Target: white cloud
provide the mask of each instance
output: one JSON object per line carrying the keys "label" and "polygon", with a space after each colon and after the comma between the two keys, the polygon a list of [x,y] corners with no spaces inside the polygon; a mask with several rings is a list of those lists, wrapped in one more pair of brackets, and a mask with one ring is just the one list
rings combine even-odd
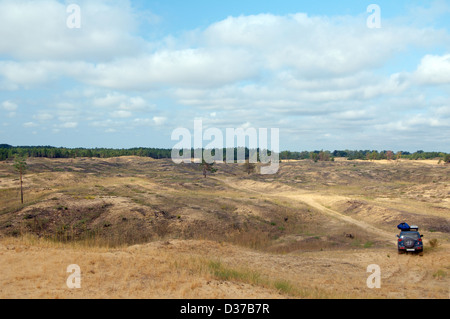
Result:
{"label": "white cloud", "polygon": [[78,127],[78,123],[76,122],[67,122],[62,124],[61,124],[57,127],[64,128],[72,129]]}
{"label": "white cloud", "polygon": [[77,108],[74,104],[66,101],[62,101],[58,103],[57,102],[56,107],[60,110],[57,112],[74,112],[73,110]]}
{"label": "white cloud", "polygon": [[424,46],[444,40],[449,40],[447,34],[431,29],[419,29],[412,27],[401,27],[392,25],[387,28],[373,30],[366,27],[364,17],[345,17],[345,22],[339,17],[334,18],[322,17],[310,17],[302,13],[284,16],[277,16],[269,14],[250,16],[231,17],[210,26],[205,32],[205,36],[207,44],[214,47],[236,47],[253,53],[257,60],[271,70],[281,70],[285,68],[292,68],[301,78],[322,78],[326,76],[339,76],[346,75],[380,66],[384,64],[386,60],[395,54],[406,50],[408,46]]}
{"label": "white cloud", "polygon": [[38,126],[38,125],[33,122],[27,122],[22,125],[26,128],[30,128]]}
{"label": "white cloud", "polygon": [[167,86],[198,87],[206,87],[219,86],[230,83],[251,78],[257,75],[258,70],[252,56],[241,50],[235,50],[200,48],[202,49],[168,50],[163,50],[150,55],[127,58],[112,62],[89,66],[86,72],[79,79],[91,85],[115,89],[131,89],[142,90]]}
{"label": "white cloud", "polygon": [[441,56],[435,55],[426,55],[421,61],[414,75],[417,81],[422,84],[450,84],[450,54],[446,54]]}
{"label": "white cloud", "polygon": [[[117,90],[138,90],[161,89],[168,87],[208,89],[233,85],[237,86],[243,81],[260,82],[272,78],[284,79],[286,85],[322,88],[333,85],[333,90],[355,88],[357,77],[383,65],[390,58],[412,47],[425,47],[450,41],[448,34],[439,30],[392,26],[374,31],[365,27],[364,19],[348,17],[344,24],[340,18],[311,17],[301,14],[278,16],[267,13],[253,16],[231,17],[213,24],[205,30],[194,30],[187,39],[181,37],[172,39],[175,44],[165,47],[162,41],[152,53],[134,50],[132,55],[122,55],[113,49],[115,60],[107,59],[98,63],[92,63],[89,58],[93,55],[87,51],[86,56],[76,60],[63,56],[58,60],[41,60],[35,55],[32,61],[23,62],[11,61],[0,61],[0,81],[3,75],[2,86],[23,86],[27,87],[54,81],[64,76],[92,86]],[[143,102],[140,97],[130,98],[118,93],[110,93],[105,97],[96,99],[94,103],[100,106],[116,104],[121,109],[129,110],[140,106]],[[329,98],[342,99],[353,92],[340,91]],[[110,33],[130,33],[129,27],[119,31],[115,25]],[[370,96],[377,93],[379,89],[370,88],[362,93]],[[116,42],[117,47],[127,47],[126,43]],[[84,46],[92,44],[88,41],[79,50],[85,50]],[[85,32],[96,33],[95,29],[89,29]],[[133,13],[126,11],[125,15]],[[325,99],[330,95],[324,94]]]}
{"label": "white cloud", "polygon": [[115,111],[111,113],[110,112],[111,117],[116,118],[128,118],[132,116],[132,113],[128,111],[120,110],[116,111]]}
{"label": "white cloud", "polygon": [[375,114],[374,112],[371,113],[370,114],[368,110],[364,109],[362,110],[350,110],[338,113],[332,117],[334,117],[334,119],[345,120],[360,120],[362,119],[373,118]]}
{"label": "white cloud", "polygon": [[443,118],[450,118],[450,104],[447,106],[441,106],[434,109],[436,110],[434,110],[436,114],[437,115]]}
{"label": "white cloud", "polygon": [[[281,16],[263,14],[254,16],[230,17],[212,25],[204,31],[196,30],[190,48],[160,48],[151,54],[138,54],[131,58],[119,58],[114,61],[95,64],[86,63],[75,68],[65,67],[67,72],[82,82],[97,86],[119,90],[135,89],[140,90],[173,86],[180,88],[196,88],[207,89],[229,85],[235,85],[242,81],[250,81],[257,82],[263,79],[261,74],[268,74],[272,77],[277,77],[287,74],[304,85],[331,84],[334,79],[346,79],[381,66],[389,59],[413,46],[424,47],[450,40],[449,36],[441,31],[430,29],[421,29],[393,26],[374,31],[365,27],[363,19],[350,17],[344,25],[341,20],[318,17],[309,17],[304,14]],[[186,39],[173,39],[183,43]],[[346,84],[335,82],[341,87]]]}
{"label": "white cloud", "polygon": [[55,117],[52,114],[48,113],[38,113],[40,114],[33,115],[33,118],[40,121],[47,121],[52,119]]}
{"label": "white cloud", "polygon": [[57,115],[59,121],[69,123],[76,123],[82,112],[82,110],[78,108],[61,108],[56,110],[55,114]]}
{"label": "white cloud", "polygon": [[[0,61],[0,81],[3,76],[3,82],[8,84],[13,89],[18,89],[18,86],[22,86],[26,88],[42,85],[48,82],[57,80],[64,72],[64,68],[58,68],[58,64],[60,67],[64,64],[47,61],[20,62],[14,61]],[[3,86],[7,86],[4,83]]]}
{"label": "white cloud", "polygon": [[114,121],[110,119],[105,119],[107,120],[95,121],[91,122],[90,125],[94,127],[101,128],[110,127],[118,127],[124,124],[122,122]]}
{"label": "white cloud", "polygon": [[153,121],[155,124],[156,125],[162,125],[166,122],[167,118],[163,117],[153,117]]}
{"label": "white cloud", "polygon": [[124,94],[114,93],[108,93],[107,96],[94,98],[92,104],[97,107],[115,109],[129,111],[146,111],[154,109],[155,107],[154,105],[148,102],[143,98],[139,96],[131,97]]}
{"label": "white cloud", "polygon": [[44,60],[53,59],[77,59],[100,60],[110,59],[114,57],[132,54],[142,49],[144,41],[132,35],[137,28],[136,16],[128,1],[122,1],[112,4],[106,1],[77,1],[81,9],[81,29],[69,29],[65,23],[69,15],[66,11],[67,5],[54,0],[22,1],[2,0],[0,4],[0,54],[19,59],[40,59]]}
{"label": "white cloud", "polygon": [[9,101],[4,101],[2,104],[2,106],[4,110],[12,112],[17,110],[18,106],[16,103]]}
{"label": "white cloud", "polygon": [[154,117],[150,119],[148,118],[143,119],[139,118],[137,118],[133,120],[133,124],[136,126],[159,126],[164,124],[167,120],[167,118],[159,116],[154,116]]}
{"label": "white cloud", "polygon": [[119,105],[123,102],[126,97],[124,95],[114,94],[108,94],[107,96],[99,98],[95,98],[93,102],[94,107],[95,106],[102,107],[115,107]]}

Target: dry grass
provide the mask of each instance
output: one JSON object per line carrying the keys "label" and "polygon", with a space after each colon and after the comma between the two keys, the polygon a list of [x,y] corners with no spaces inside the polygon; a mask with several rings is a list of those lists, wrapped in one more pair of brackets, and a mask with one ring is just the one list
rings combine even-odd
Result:
{"label": "dry grass", "polygon": [[[299,255],[274,255],[207,241],[183,241],[155,242],[151,244],[117,248],[95,247],[90,244],[73,243],[63,244],[30,237],[0,240],[0,268],[2,272],[0,298],[195,298],[264,298],[398,298],[446,298],[448,293],[445,279],[449,268],[448,257],[443,256],[441,251],[429,252],[424,257],[387,255],[386,250],[342,251],[324,254],[317,252]],[[373,290],[366,288],[366,266],[372,263],[379,264],[382,270],[382,290]],[[81,289],[70,289],[66,286],[67,266],[75,263],[81,267]],[[402,295],[393,294],[402,286]]]}
{"label": "dry grass", "polygon": [[[117,248],[95,247],[90,243],[63,244],[25,237],[17,240],[3,240],[0,245],[2,258],[0,264],[2,271],[0,298],[7,298],[159,298],[246,298],[255,293],[254,297],[278,298],[282,297],[274,290],[263,286],[259,287],[256,283],[245,278],[228,278],[228,280],[218,277],[216,272],[210,267],[212,262],[204,257],[176,250],[170,244],[164,242],[143,246]],[[66,286],[66,281],[69,275],[66,271],[67,265],[76,264],[81,268],[82,289],[71,289]],[[26,260],[19,257],[26,254]],[[6,266],[14,264],[14,268]]]}
{"label": "dry grass", "polygon": [[[175,165],[170,161],[128,157],[115,159],[31,160],[25,180],[25,205],[20,205],[15,177],[9,163],[0,162],[0,271],[5,275],[0,278],[0,297],[5,298],[251,298],[393,298],[415,297],[448,298],[448,286],[444,285],[450,263],[448,251],[449,244],[450,170],[446,166],[403,161],[397,164],[360,162],[313,163],[309,161],[282,162],[279,174],[273,176],[247,175],[239,165],[218,165],[219,171],[205,180],[195,164]],[[397,223],[406,221],[420,225],[425,234],[425,256],[397,256],[394,244]],[[374,292],[366,287],[366,266],[374,263],[382,267],[383,289]],[[82,290],[69,290],[65,285],[67,265],[77,263],[82,268]],[[433,248],[431,236],[442,245]]]}

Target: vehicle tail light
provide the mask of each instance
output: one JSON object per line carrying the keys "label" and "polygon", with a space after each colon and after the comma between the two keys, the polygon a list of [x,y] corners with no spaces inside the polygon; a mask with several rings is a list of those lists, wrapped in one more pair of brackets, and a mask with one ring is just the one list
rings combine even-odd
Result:
{"label": "vehicle tail light", "polygon": [[402,242],[402,238],[401,240],[399,237],[398,242]]}

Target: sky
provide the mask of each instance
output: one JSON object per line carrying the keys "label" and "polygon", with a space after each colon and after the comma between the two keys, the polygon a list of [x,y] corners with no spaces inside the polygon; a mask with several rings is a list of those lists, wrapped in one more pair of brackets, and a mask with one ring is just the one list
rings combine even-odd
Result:
{"label": "sky", "polygon": [[[116,148],[151,147],[172,148],[178,141],[171,138],[176,129],[185,128],[194,133],[194,120],[202,120],[203,128],[217,128],[224,132],[228,128],[279,129],[279,150],[301,151],[357,149],[450,152],[450,1],[290,1],[238,0],[218,1],[170,1],[112,1],[0,0],[0,143],[15,145],[47,145],[67,147],[101,147]],[[377,10],[367,10],[370,4],[377,4]],[[71,9],[74,3],[80,11]]]}

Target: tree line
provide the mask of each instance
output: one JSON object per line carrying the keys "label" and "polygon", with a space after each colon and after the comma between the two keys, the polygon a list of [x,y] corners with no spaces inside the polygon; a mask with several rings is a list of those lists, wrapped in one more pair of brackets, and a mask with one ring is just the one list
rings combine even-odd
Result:
{"label": "tree line", "polygon": [[[123,149],[101,148],[70,148],[47,146],[13,146],[6,144],[0,144],[0,161],[14,158],[18,155],[28,157],[57,158],[78,158],[82,157],[95,158],[109,158],[125,156],[129,156],[150,157],[156,159],[171,158],[173,150],[171,149],[157,148],[135,148]],[[234,158],[237,159],[240,151],[244,150],[245,159],[249,159],[251,149],[240,147],[236,147],[231,149],[234,155]],[[225,162],[227,149],[223,149],[222,157]],[[191,149],[191,158],[195,157],[196,151],[195,149]],[[259,160],[259,148],[256,149],[258,162]],[[214,156],[216,155],[216,151],[212,150],[210,155]],[[267,150],[267,155],[270,156],[271,152]]]}
{"label": "tree line", "polygon": [[[172,154],[172,149],[157,148],[135,148],[123,149],[101,148],[70,148],[47,146],[13,146],[6,144],[0,144],[0,161],[14,158],[18,155],[29,157],[58,158],[76,158],[83,157],[108,158],[126,156],[150,157],[156,159],[171,158]],[[349,160],[380,160],[384,159],[391,160],[400,158],[413,160],[426,159],[433,159],[440,158],[444,161],[450,163],[450,154],[442,152],[425,152],[421,150],[412,153],[405,151],[399,151],[395,152],[388,150],[383,151],[371,150],[336,150],[332,152],[321,150],[303,151],[299,152],[291,151],[282,151],[279,155],[280,160],[295,160],[310,159],[314,161],[332,161],[337,157],[343,157]],[[235,147],[233,151],[235,160],[241,147]],[[250,150],[245,147],[245,160],[249,159]],[[224,161],[226,158],[226,149],[222,149]],[[195,150],[191,149],[191,157],[194,157]],[[255,151],[259,154],[259,148]],[[214,149],[211,155],[215,155]],[[268,151],[268,157],[272,153]]]}
{"label": "tree line", "polygon": [[419,150],[413,153],[406,151],[398,151],[396,152],[388,150],[381,151],[373,150],[336,150],[332,152],[328,151],[320,151],[316,150],[311,152],[307,151],[298,152],[284,151],[280,153],[280,159],[290,160],[291,159],[296,160],[307,159],[311,159],[315,161],[333,161],[335,158],[340,157],[347,158],[347,160],[380,160],[387,159],[385,160],[404,159],[416,160],[435,159],[439,158],[448,163],[450,162],[450,154],[442,152],[424,152],[423,150]]}
{"label": "tree line", "polygon": [[23,155],[29,157],[58,158],[76,158],[83,157],[108,158],[126,156],[132,156],[149,157],[157,159],[166,158],[171,158],[171,149],[147,148],[113,149],[109,148],[69,148],[46,146],[19,146],[15,147],[7,144],[0,144],[0,160],[4,160],[13,158],[17,155]]}

